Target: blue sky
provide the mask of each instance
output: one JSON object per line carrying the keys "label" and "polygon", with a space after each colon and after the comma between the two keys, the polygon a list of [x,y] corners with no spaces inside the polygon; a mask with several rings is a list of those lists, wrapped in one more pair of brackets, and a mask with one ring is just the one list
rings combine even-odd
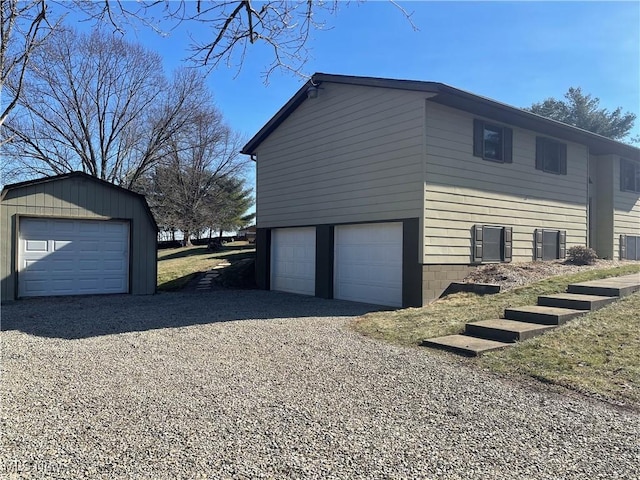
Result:
{"label": "blue sky", "polygon": [[[560,98],[572,85],[601,98],[601,106],[611,109],[620,106],[640,117],[640,2],[400,2],[419,30],[415,31],[403,15],[391,2],[370,1],[363,3],[341,3],[338,13],[327,18],[328,29],[314,32],[309,43],[311,58],[304,68],[306,74],[317,72],[410,79],[441,82],[521,108],[549,97]],[[241,70],[220,68],[207,77],[218,106],[231,126],[250,139],[295,92],[305,80],[287,73],[274,73],[266,86],[262,74],[269,62],[262,47],[250,50]],[[143,29],[129,33],[129,37],[162,54],[168,72],[181,65],[188,54],[189,36],[203,38],[212,35],[199,24],[185,24],[165,38]],[[640,118],[633,133],[640,133]]]}
{"label": "blue sky", "polygon": [[[342,4],[336,16],[327,18],[330,29],[315,32],[309,44],[312,57],[305,67],[306,74],[318,72],[438,81],[515,106],[526,106],[551,96],[559,98],[572,86],[580,86],[584,91],[600,98],[602,106],[612,109],[619,106],[640,116],[640,2],[400,2],[419,30],[415,32],[399,10],[388,1],[374,2]],[[257,48],[249,53],[241,71],[223,68],[210,73],[209,82],[219,107],[232,127],[250,137],[292,96],[305,79],[288,74],[273,74],[266,86],[261,73],[267,64],[264,49]],[[197,38],[209,34],[202,26],[189,24],[165,39],[147,31],[138,31],[137,40],[163,55],[167,71],[177,67],[187,55],[188,34]]]}

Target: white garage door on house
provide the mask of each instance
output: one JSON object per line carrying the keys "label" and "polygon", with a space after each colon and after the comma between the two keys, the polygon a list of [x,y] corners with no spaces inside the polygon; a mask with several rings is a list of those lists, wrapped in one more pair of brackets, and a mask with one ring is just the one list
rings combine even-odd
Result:
{"label": "white garage door on house", "polygon": [[21,297],[67,295],[125,293],[129,291],[129,226],[127,222],[36,218],[21,218],[19,222],[18,283],[18,292]]}
{"label": "white garage door on house", "polygon": [[271,290],[310,295],[315,295],[315,288],[316,236],[315,227],[307,227],[303,228],[285,228],[272,230],[271,237]]}
{"label": "white garage door on house", "polygon": [[335,226],[334,298],[390,306],[402,306],[402,252],[403,244],[402,223],[378,223],[357,225]]}

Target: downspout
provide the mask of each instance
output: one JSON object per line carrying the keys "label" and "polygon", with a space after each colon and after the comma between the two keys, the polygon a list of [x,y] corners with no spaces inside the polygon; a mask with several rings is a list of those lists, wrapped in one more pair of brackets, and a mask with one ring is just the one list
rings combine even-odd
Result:
{"label": "downspout", "polygon": [[591,165],[591,154],[590,149],[591,148],[587,147],[587,188],[586,211],[587,237],[586,246],[589,248],[593,248],[592,228],[591,224],[592,202],[591,200],[592,196],[592,184],[590,167]]}

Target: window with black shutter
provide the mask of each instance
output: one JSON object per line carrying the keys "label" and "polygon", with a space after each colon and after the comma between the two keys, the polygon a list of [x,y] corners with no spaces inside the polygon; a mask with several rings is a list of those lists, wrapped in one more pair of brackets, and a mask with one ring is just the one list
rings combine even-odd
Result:
{"label": "window with black shutter", "polygon": [[563,175],[567,174],[567,145],[545,137],[536,137],[536,157],[535,168],[544,172]]}
{"label": "window with black shutter", "polygon": [[620,161],[620,190],[630,192],[640,193],[640,163],[621,158]]}
{"label": "window with black shutter", "polygon": [[640,236],[628,235],[620,235],[620,258],[624,260],[640,260]]}
{"label": "window with black shutter", "polygon": [[472,250],[473,263],[510,262],[512,259],[512,227],[484,225],[475,225],[473,228],[474,234]]}
{"label": "window with black shutter", "polygon": [[566,231],[542,229],[536,229],[534,232],[534,241],[535,245],[534,252],[534,256],[535,260],[549,260],[564,259],[566,256]]}
{"label": "window with black shutter", "polygon": [[478,119],[474,119],[474,146],[473,144],[474,155],[490,161],[501,163],[512,163],[512,141],[513,134],[510,128],[489,123]]}

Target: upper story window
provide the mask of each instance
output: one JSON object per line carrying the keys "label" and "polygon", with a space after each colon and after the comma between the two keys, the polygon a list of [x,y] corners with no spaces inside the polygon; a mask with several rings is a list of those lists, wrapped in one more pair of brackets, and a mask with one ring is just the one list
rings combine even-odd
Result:
{"label": "upper story window", "polygon": [[502,163],[512,163],[512,130],[509,128],[489,123],[482,120],[474,119],[474,143],[473,147],[474,155],[482,158],[486,160]]}
{"label": "upper story window", "polygon": [[620,158],[620,187],[621,191],[626,191],[640,193],[640,163]]}
{"label": "upper story window", "polygon": [[536,137],[536,161],[535,168],[545,172],[564,175],[567,174],[567,145],[545,137]]}

